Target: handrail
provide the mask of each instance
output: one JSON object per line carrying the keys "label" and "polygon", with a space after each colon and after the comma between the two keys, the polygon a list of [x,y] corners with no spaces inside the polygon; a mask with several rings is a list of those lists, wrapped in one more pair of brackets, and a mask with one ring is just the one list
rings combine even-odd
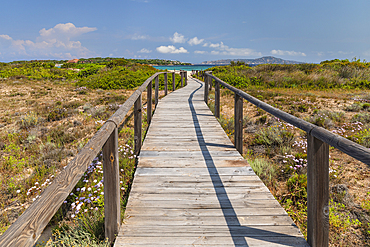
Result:
{"label": "handrail", "polygon": [[[0,246],[33,246],[41,234],[48,223],[54,215],[85,172],[89,165],[103,148],[103,172],[106,179],[104,179],[105,221],[105,235],[111,243],[118,232],[120,224],[120,199],[118,157],[118,127],[124,119],[129,111],[134,105],[134,117],[135,125],[134,129],[135,143],[135,155],[140,152],[142,136],[141,130],[142,126],[141,95],[147,87],[148,94],[147,98],[148,104],[147,108],[148,114],[148,125],[152,115],[152,81],[155,80],[155,102],[158,102],[158,98],[159,82],[158,78],[161,73],[166,75],[164,79],[165,89],[167,89],[167,74],[171,73],[173,80],[173,90],[175,90],[175,72],[157,72],[147,79],[103,125],[77,155],[65,168],[45,190],[37,200],[31,204],[19,218],[9,227],[5,233],[0,236]],[[186,72],[182,71],[179,73],[183,76]]]}
{"label": "handrail", "polygon": [[329,145],[334,147],[356,159],[370,165],[370,149],[360,145],[320,127],[296,117],[265,103],[242,91],[228,84],[212,74],[212,72],[201,72],[197,71],[196,74],[204,77],[205,86],[204,91],[204,99],[207,104],[208,100],[208,94],[214,79],[215,83],[215,116],[220,117],[220,85],[235,93],[235,114],[234,118],[235,128],[235,145],[238,151],[242,154],[243,142],[243,132],[242,128],[243,110],[242,98],[280,119],[307,132],[307,207],[308,214],[307,235],[307,241],[310,246],[328,246],[329,240]]}

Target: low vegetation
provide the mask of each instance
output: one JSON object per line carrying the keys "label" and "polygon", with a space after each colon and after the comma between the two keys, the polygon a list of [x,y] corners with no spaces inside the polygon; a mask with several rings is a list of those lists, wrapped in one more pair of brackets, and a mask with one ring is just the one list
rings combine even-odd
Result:
{"label": "low vegetation", "polygon": [[[121,106],[137,87],[158,70],[146,65],[142,65],[126,59],[117,59],[107,61],[99,60],[95,63],[84,62],[64,65],[60,68],[54,66],[62,61],[46,61],[0,63],[0,231],[0,235],[39,197],[43,191],[75,156],[78,152],[113,113]],[[38,246],[72,246],[78,243],[87,246],[109,246],[104,237],[104,194],[102,162],[101,153],[90,165],[82,177],[49,224],[53,229],[54,240],[47,243],[39,243]],[[123,213],[137,159],[133,153],[133,121],[129,116],[125,125],[119,132],[119,150],[122,208]],[[143,129],[146,130],[146,110],[143,117]],[[169,75],[169,89],[172,89],[172,77]],[[177,87],[180,82],[180,77],[176,76]],[[146,103],[146,93],[143,93],[143,102]],[[160,96],[165,93],[160,90]],[[163,75],[159,78],[163,82]]]}
{"label": "low vegetation", "polygon": [[[284,65],[262,65],[254,67],[250,67],[240,63],[229,66],[211,68],[214,75],[259,99],[271,105],[367,147],[370,147],[370,116],[369,112],[370,92],[368,85],[370,81],[370,64],[356,60],[352,61],[344,60],[335,60],[314,64]],[[243,127],[244,135],[244,155],[255,172],[261,178],[299,227],[302,233],[306,236],[307,232],[307,140],[306,133],[278,119],[249,103],[245,102]],[[370,213],[369,209],[370,201],[370,167],[330,147],[330,246],[370,246]],[[234,101],[232,93],[226,89],[221,89],[221,116],[219,121],[232,140],[233,138],[233,108]],[[214,108],[214,96],[211,90],[209,105],[212,111]]]}

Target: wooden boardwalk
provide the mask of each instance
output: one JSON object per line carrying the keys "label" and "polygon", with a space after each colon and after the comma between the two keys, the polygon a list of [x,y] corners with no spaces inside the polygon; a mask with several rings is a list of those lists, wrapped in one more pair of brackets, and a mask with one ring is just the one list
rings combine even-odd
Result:
{"label": "wooden boardwalk", "polygon": [[238,152],[204,102],[203,84],[197,80],[189,78],[187,86],[168,95],[159,102],[147,135],[142,147],[137,168],[124,219],[115,243],[117,246],[308,246],[303,236],[287,214]]}

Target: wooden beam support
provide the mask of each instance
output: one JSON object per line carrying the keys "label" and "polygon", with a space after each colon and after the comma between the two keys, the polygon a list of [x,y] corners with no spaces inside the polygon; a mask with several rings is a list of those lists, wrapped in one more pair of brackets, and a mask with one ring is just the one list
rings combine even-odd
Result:
{"label": "wooden beam support", "polygon": [[159,76],[156,76],[155,79],[155,107],[157,106],[159,98]]}
{"label": "wooden beam support", "polygon": [[168,93],[168,77],[167,73],[164,73],[164,85],[165,95],[169,94]]}
{"label": "wooden beam support", "polygon": [[208,81],[208,77],[204,75],[204,100],[207,105],[208,103],[208,88],[209,90]]}
{"label": "wooden beam support", "polygon": [[185,86],[187,86],[187,71],[184,71],[185,82]]}
{"label": "wooden beam support", "polygon": [[234,121],[235,127],[234,132],[235,146],[237,150],[238,150],[240,154],[243,154],[243,98],[241,97],[236,93],[235,94],[234,114]]}
{"label": "wooden beam support", "polygon": [[307,227],[307,242],[312,247],[317,247],[328,246],[329,242],[329,145],[309,134],[308,133],[307,143],[308,141],[307,160],[308,158],[307,177],[307,216],[308,220]]}
{"label": "wooden beam support", "polygon": [[151,122],[152,116],[152,82],[150,82],[147,87],[147,120],[148,126]]}
{"label": "wooden beam support", "polygon": [[175,81],[176,83],[175,76],[175,72],[173,72],[172,75],[172,85],[173,89],[171,90],[175,91],[176,89],[176,85]]}
{"label": "wooden beam support", "polygon": [[140,95],[134,104],[134,140],[135,144],[134,151],[135,155],[139,155],[142,144],[142,95]]}
{"label": "wooden beam support", "polygon": [[216,113],[214,113],[216,118],[220,118],[220,85],[216,80],[215,83],[215,107],[214,112]]}
{"label": "wooden beam support", "polygon": [[120,225],[120,192],[119,169],[118,144],[118,128],[116,128],[112,133],[103,147],[103,162],[104,184],[104,201],[105,223],[105,237],[109,239],[107,240],[112,243],[118,233]]}
{"label": "wooden beam support", "polygon": [[181,79],[181,87],[185,86],[184,85],[184,75],[183,71],[180,71]]}

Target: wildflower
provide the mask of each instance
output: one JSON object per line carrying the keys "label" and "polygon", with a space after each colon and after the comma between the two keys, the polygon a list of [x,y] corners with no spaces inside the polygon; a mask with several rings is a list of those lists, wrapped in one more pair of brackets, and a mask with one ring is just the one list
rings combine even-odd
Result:
{"label": "wildflower", "polygon": [[18,190],[17,189],[16,193],[20,193],[22,191]]}

